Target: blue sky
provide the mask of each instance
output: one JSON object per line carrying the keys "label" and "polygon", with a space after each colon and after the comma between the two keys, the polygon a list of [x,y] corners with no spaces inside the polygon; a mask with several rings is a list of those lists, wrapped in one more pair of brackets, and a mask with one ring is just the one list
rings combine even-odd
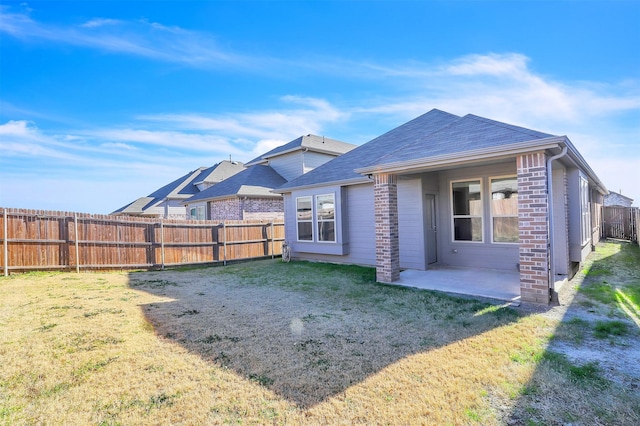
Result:
{"label": "blue sky", "polygon": [[102,213],[108,213],[193,170],[229,158],[244,161],[308,132],[359,145],[435,107],[459,115],[470,113],[559,135],[567,135],[608,187],[640,201],[640,1],[314,1],[202,1],[198,2],[142,1],[29,2],[0,0],[0,206]]}

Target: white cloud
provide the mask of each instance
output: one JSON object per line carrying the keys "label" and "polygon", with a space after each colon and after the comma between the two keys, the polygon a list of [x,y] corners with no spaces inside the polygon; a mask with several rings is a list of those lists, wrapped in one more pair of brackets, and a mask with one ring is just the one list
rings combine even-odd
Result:
{"label": "white cloud", "polygon": [[219,47],[214,37],[208,34],[185,30],[178,27],[169,27],[143,20],[133,21],[125,21],[106,18],[95,18],[76,26],[59,26],[33,20],[27,13],[18,13],[10,12],[8,7],[2,7],[2,25],[0,31],[17,38],[47,41],[145,57],[163,61],[187,64],[196,67],[212,67],[230,63],[236,66],[247,66],[251,61],[247,58],[231,52],[225,51]]}
{"label": "white cloud", "polygon": [[117,25],[121,23],[122,23],[122,21],[113,19],[101,18],[95,18],[88,21],[81,25],[81,27],[90,28],[95,28],[110,25]]}

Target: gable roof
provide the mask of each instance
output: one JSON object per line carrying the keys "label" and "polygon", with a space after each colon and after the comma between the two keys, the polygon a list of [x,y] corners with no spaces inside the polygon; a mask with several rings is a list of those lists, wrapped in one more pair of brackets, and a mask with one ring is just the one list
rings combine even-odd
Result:
{"label": "gable roof", "polygon": [[470,114],[460,117],[435,109],[404,124],[280,187],[275,192],[284,193],[296,188],[311,186],[322,186],[330,183],[353,184],[368,181],[363,175],[384,172],[394,173],[399,172],[418,171],[486,159],[513,156],[533,150],[554,150],[559,152],[566,147],[567,156],[562,159],[568,161],[585,171],[600,192],[605,193],[607,189],[566,136],[557,136],[496,121]]}
{"label": "gable roof", "polygon": [[270,197],[279,196],[271,191],[283,184],[287,181],[273,169],[269,166],[263,165],[254,165],[215,185],[197,194],[185,201],[185,203],[189,203],[200,200],[209,200],[219,198],[224,198],[234,196],[253,196]]}
{"label": "gable roof", "polygon": [[504,123],[470,114],[456,120],[432,133],[418,138],[412,143],[404,146],[393,151],[377,161],[375,165],[380,165],[411,160],[415,160],[476,150],[509,145],[516,143],[556,137],[553,135]]}
{"label": "gable roof", "polygon": [[426,113],[334,159],[295,179],[280,187],[280,189],[317,185],[330,182],[344,181],[356,179],[367,179],[358,173],[354,169],[375,164],[390,153],[402,147],[410,145],[418,140],[459,119],[461,117],[436,109],[434,109]]}
{"label": "gable roof", "polygon": [[309,134],[301,136],[290,142],[275,148],[257,157],[245,164],[247,166],[266,163],[272,157],[288,153],[307,149],[311,151],[338,155],[343,154],[355,148],[355,145],[316,135]]}
{"label": "gable roof", "polygon": [[201,171],[201,173],[193,179],[193,185],[196,185],[204,183],[215,184],[220,182],[237,173],[241,172],[245,168],[243,163],[235,161],[225,160],[211,167]]}
{"label": "gable roof", "polygon": [[146,210],[158,204],[166,199],[186,199],[200,192],[195,184],[205,182],[212,183],[219,182],[226,177],[231,176],[245,168],[241,163],[234,163],[225,160],[211,167],[201,167],[186,174],[166,185],[158,189],[146,197],[142,197],[129,204],[128,204],[113,212],[112,214],[124,213],[131,214],[144,214]]}

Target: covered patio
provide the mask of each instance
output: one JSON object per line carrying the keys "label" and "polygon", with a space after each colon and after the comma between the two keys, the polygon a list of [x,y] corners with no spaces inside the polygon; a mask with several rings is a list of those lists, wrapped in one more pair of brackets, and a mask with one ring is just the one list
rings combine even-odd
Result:
{"label": "covered patio", "polygon": [[520,304],[520,274],[516,271],[510,271],[487,269],[444,266],[436,266],[424,271],[406,269],[400,272],[400,279],[392,283],[397,285],[444,292],[490,298]]}

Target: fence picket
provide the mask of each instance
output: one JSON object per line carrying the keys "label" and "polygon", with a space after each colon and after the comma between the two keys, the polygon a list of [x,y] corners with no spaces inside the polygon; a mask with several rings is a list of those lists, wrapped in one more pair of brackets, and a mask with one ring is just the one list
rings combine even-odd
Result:
{"label": "fence picket", "polygon": [[113,269],[163,268],[169,266],[214,263],[226,264],[230,261],[273,256],[281,254],[277,242],[284,241],[284,223],[256,221],[236,221],[216,222],[95,215],[79,213],[3,209],[2,222],[3,262],[5,275],[13,271],[50,270]]}

